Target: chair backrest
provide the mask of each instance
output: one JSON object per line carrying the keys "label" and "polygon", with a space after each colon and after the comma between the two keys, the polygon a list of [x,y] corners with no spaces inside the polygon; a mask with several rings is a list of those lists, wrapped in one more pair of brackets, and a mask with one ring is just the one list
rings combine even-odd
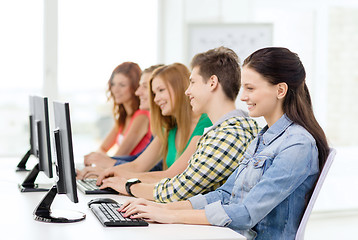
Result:
{"label": "chair backrest", "polygon": [[303,240],[306,226],[316,200],[321,189],[324,181],[331,166],[334,158],[336,154],[336,150],[334,148],[330,148],[330,152],[328,156],[324,166],[318,179],[312,195],[306,208],[303,216],[296,234],[296,240]]}

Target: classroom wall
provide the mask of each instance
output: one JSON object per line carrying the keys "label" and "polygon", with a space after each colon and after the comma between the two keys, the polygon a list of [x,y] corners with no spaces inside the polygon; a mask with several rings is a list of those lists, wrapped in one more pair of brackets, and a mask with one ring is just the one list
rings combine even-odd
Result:
{"label": "classroom wall", "polygon": [[[181,1],[173,0],[160,0],[161,9],[159,20],[160,31],[159,38],[163,43],[159,49],[159,60],[168,63],[177,61],[188,63],[187,54],[188,25],[195,23],[224,23],[228,24],[243,23],[273,23],[273,34],[272,45],[286,47],[299,54],[306,69],[308,86],[311,92],[315,114],[327,133],[332,144],[336,146],[358,146],[358,138],[351,138],[348,132],[358,132],[358,125],[354,123],[358,116],[358,108],[351,108],[352,103],[356,103],[358,99],[357,76],[358,55],[356,54],[358,46],[357,42],[358,34],[358,2],[342,0],[343,1],[305,0],[301,1],[287,0],[185,0]],[[236,104],[240,107],[245,107],[238,100]]]}

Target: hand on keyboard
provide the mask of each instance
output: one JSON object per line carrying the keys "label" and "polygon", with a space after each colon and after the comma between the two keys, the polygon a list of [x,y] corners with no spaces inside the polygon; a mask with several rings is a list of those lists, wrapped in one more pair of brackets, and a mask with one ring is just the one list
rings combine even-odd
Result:
{"label": "hand on keyboard", "polygon": [[128,217],[124,217],[121,212],[118,211],[121,205],[112,200],[112,198],[110,202],[106,201],[102,202],[100,201],[90,204],[90,207],[92,211],[96,216],[101,223],[105,226],[112,226],[110,227],[117,226],[148,226],[148,223],[141,219],[137,219]]}

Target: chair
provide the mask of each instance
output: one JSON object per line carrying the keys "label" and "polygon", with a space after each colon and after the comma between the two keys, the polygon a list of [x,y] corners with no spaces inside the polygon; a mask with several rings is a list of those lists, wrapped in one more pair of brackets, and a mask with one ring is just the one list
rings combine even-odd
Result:
{"label": "chair", "polygon": [[325,164],[319,177],[311,197],[305,211],[297,231],[295,240],[303,240],[306,226],[316,200],[321,189],[324,181],[331,166],[334,158],[336,154],[336,150],[334,148],[330,148],[330,152]]}

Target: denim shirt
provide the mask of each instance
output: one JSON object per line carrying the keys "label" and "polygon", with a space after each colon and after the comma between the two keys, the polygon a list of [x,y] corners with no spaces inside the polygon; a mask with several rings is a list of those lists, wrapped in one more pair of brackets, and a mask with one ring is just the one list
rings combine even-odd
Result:
{"label": "denim shirt", "polygon": [[319,174],[318,153],[315,140],[309,132],[293,122],[284,114],[276,123],[269,128],[266,126],[252,142],[244,154],[240,165],[228,179],[224,185],[214,191],[204,195],[198,195],[189,199],[194,209],[205,209],[206,216],[211,225],[226,226],[242,234],[248,239],[294,239],[307,202]]}

